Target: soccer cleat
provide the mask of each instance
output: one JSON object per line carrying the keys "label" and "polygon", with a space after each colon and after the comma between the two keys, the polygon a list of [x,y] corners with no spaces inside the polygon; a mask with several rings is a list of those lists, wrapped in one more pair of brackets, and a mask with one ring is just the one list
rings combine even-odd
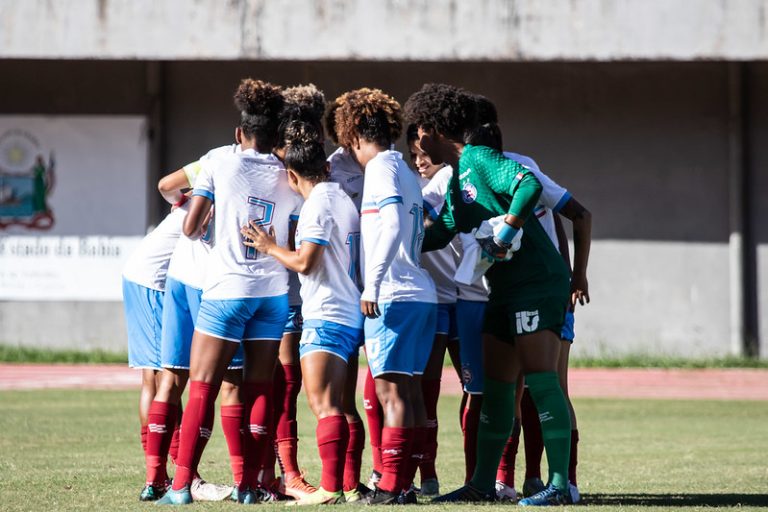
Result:
{"label": "soccer cleat", "polygon": [[364,499],[367,494],[372,491],[368,487],[359,482],[357,488],[344,492],[345,499],[346,503],[357,503]]}
{"label": "soccer cleat", "polygon": [[430,503],[446,503],[469,502],[492,502],[496,501],[496,497],[495,493],[490,493],[484,492],[475,488],[470,484],[466,484],[466,485],[452,492],[433,499]]}
{"label": "soccer cleat", "polygon": [[345,501],[345,494],[341,491],[333,492],[327,491],[321,488],[299,500],[286,503],[287,506],[301,506],[324,505],[330,505],[344,503]]}
{"label": "soccer cleat", "polygon": [[169,489],[162,498],[158,499],[155,503],[157,505],[185,505],[190,504],[194,501],[188,486],[186,486],[178,490]]}
{"label": "soccer cleat", "polygon": [[255,488],[248,488],[238,491],[238,503],[245,504],[250,504],[267,503],[280,501],[279,497],[271,491],[263,487],[260,486]]}
{"label": "soccer cleat", "polygon": [[439,482],[437,478],[432,478],[421,481],[421,488],[419,494],[424,497],[435,497],[439,495]]}
{"label": "soccer cleat", "polygon": [[413,486],[407,491],[402,491],[398,497],[397,504],[404,505],[417,504],[418,500],[417,493]]}
{"label": "soccer cleat", "polygon": [[497,480],[495,484],[495,490],[497,498],[501,501],[517,501],[517,491],[512,487],[499,480]]}
{"label": "soccer cleat", "polygon": [[382,476],[382,474],[375,470],[374,469],[371,473],[369,480],[367,484],[367,487],[372,490],[376,488],[376,486],[379,482]]}
{"label": "soccer cleat", "polygon": [[290,497],[296,500],[300,500],[311,494],[315,493],[318,489],[314,486],[308,483],[304,478],[304,473],[303,473],[295,477],[285,483],[285,494]]}
{"label": "soccer cleat", "polygon": [[362,503],[366,505],[397,505],[400,494],[398,493],[393,493],[376,488],[374,488],[371,492],[366,495]]}
{"label": "soccer cleat", "polygon": [[533,478],[529,478],[525,480],[523,485],[522,492],[523,497],[529,497],[534,495],[540,492],[546,488],[545,484],[543,482],[540,478],[535,477]]}
{"label": "soccer cleat", "polygon": [[572,505],[578,503],[581,499],[579,491],[577,486],[569,482],[569,492]]}
{"label": "soccer cleat", "polygon": [[209,502],[223,501],[227,499],[232,495],[233,487],[228,485],[209,483],[205,481],[201,478],[197,477],[193,481],[190,487],[190,492],[194,501],[211,501]]}
{"label": "soccer cleat", "polygon": [[155,501],[161,498],[167,491],[168,487],[163,485],[158,486],[150,485],[146,485],[142,490],[140,494],[139,500],[143,502],[151,501]]}
{"label": "soccer cleat", "polygon": [[563,491],[550,484],[545,489],[534,495],[523,499],[518,502],[518,505],[523,506],[547,506],[571,504],[571,497],[568,491]]}

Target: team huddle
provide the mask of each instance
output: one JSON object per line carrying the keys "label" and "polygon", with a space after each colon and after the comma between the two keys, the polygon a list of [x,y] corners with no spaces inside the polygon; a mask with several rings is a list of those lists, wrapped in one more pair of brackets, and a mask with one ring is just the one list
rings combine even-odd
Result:
{"label": "team huddle", "polygon": [[[211,149],[202,158],[162,178],[157,186],[173,210],[141,243],[122,273],[130,366],[143,370],[139,412],[147,478],[139,499],[174,505],[225,499],[247,504],[284,500],[291,505],[358,503],[368,505],[417,503],[420,495],[438,503],[517,501],[513,471],[523,425],[527,472],[518,505],[559,505],[579,502],[576,474],[578,431],[567,391],[568,356],[573,336],[573,308],[590,300],[586,276],[591,234],[591,215],[570,193],[540,171],[533,158],[504,150],[496,107],[487,98],[447,84],[426,84],[402,105],[381,90],[364,88],[346,92],[328,104],[314,85],[286,87],[245,78],[233,96],[240,115],[233,145]],[[465,388],[460,413],[464,441],[465,486],[441,496],[437,471],[437,406],[446,351]],[[302,384],[317,422],[316,439],[322,470],[318,487],[308,483],[298,464],[297,397]],[[221,423],[230,456],[232,484],[207,483],[197,471],[212,430],[218,396]],[[363,348],[368,365],[363,396],[374,468],[366,486],[360,479],[366,432],[355,404],[359,349]],[[573,222],[573,268],[561,216]],[[407,160],[393,148],[404,132],[409,152]],[[542,480],[539,465],[545,450],[550,474]],[[339,148],[329,156],[325,152],[326,136]],[[167,469],[169,456],[176,467],[171,481]],[[183,407],[181,397],[188,383],[189,396]]]}

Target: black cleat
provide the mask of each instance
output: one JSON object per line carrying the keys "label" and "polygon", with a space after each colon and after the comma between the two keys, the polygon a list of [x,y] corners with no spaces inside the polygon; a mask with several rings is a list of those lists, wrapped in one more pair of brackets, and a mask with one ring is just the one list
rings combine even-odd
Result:
{"label": "black cleat", "polygon": [[451,503],[474,502],[492,502],[496,501],[496,497],[495,492],[484,492],[475,488],[470,484],[466,484],[466,485],[452,492],[433,499],[430,503]]}

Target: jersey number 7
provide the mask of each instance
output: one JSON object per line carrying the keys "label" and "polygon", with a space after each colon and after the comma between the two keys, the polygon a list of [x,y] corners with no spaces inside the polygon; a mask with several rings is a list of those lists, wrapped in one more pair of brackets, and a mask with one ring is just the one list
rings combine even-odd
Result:
{"label": "jersey number 7", "polygon": [[[265,229],[272,223],[275,207],[275,203],[273,202],[249,196],[247,200],[249,207],[249,220],[254,222],[259,226]],[[258,251],[254,248],[250,247],[246,247],[245,258],[251,260],[257,259],[258,255]]]}

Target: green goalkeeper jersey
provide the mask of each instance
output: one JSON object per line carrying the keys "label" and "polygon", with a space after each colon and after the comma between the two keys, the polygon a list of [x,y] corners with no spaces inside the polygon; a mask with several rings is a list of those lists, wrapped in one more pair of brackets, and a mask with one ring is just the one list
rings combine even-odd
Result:
{"label": "green goalkeeper jersey", "polygon": [[561,297],[567,300],[569,289],[569,272],[561,256],[533,213],[542,189],[540,182],[527,168],[490,147],[466,145],[449,184],[445,204],[438,219],[426,231],[423,251],[430,251],[446,246],[458,232],[468,232],[479,227],[482,221],[505,214],[512,214],[525,220],[520,248],[510,261],[495,263],[486,273],[490,288],[490,302],[526,305],[529,300],[547,297]]}

